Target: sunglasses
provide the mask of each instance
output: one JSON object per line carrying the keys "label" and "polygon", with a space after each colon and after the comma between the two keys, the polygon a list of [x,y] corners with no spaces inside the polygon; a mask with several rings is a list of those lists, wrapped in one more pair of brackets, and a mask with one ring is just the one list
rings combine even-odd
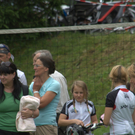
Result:
{"label": "sunglasses", "polygon": [[10,51],[4,44],[0,44],[0,48],[5,48],[9,53]]}
{"label": "sunglasses", "polygon": [[9,61],[5,62],[1,62],[1,65],[5,65],[3,66],[9,67],[11,63],[12,62]]}

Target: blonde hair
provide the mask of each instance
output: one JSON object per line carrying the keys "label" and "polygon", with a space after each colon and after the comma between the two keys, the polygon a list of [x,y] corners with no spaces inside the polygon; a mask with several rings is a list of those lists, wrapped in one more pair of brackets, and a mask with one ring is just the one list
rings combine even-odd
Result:
{"label": "blonde hair", "polygon": [[130,65],[127,69],[128,75],[128,76],[135,77],[135,64]]}
{"label": "blonde hair", "polygon": [[[74,80],[74,84],[73,82],[71,89],[73,95],[74,89],[74,87],[77,86],[81,88],[82,88],[85,100],[87,100],[85,102],[87,106],[88,109],[88,107],[88,89],[86,84],[84,84],[86,83],[80,80],[76,80],[75,82]],[[73,104],[75,112],[77,113],[76,109],[75,108],[75,99],[73,96]],[[89,108],[88,110],[90,114]]]}
{"label": "blonde hair", "polygon": [[113,67],[109,75],[109,77],[112,81],[112,86],[113,88],[114,84],[120,83],[124,85],[126,85],[128,77],[128,76],[126,68],[121,65],[117,65]]}

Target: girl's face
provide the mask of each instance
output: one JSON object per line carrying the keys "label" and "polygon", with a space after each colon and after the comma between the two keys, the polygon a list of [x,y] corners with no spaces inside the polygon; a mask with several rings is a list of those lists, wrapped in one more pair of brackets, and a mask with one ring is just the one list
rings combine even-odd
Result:
{"label": "girl's face", "polygon": [[84,101],[84,92],[82,88],[75,85],[73,91],[73,96],[77,102],[81,102],[80,103]]}

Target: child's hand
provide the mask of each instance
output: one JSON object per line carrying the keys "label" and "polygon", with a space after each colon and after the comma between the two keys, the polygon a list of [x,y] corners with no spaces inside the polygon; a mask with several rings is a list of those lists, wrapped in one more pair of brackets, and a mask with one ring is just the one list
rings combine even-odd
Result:
{"label": "child's hand", "polygon": [[75,124],[79,125],[84,126],[84,124],[81,120],[75,119],[74,118]]}
{"label": "child's hand", "polygon": [[[91,125],[91,123],[87,124],[84,126],[87,127]],[[90,126],[87,130],[87,133],[89,131],[91,127]]]}
{"label": "child's hand", "polygon": [[86,127],[92,124],[90,123],[85,125]]}

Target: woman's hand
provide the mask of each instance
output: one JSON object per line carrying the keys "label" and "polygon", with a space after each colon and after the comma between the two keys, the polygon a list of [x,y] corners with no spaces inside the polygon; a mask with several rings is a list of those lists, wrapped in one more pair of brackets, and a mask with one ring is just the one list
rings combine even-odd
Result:
{"label": "woman's hand", "polygon": [[22,119],[26,119],[32,117],[33,113],[33,110],[27,109],[29,108],[25,108],[21,111],[21,115]]}
{"label": "woman's hand", "polygon": [[34,80],[33,89],[33,93],[35,91],[39,91],[42,86],[41,81],[42,80],[38,77],[35,77]]}

